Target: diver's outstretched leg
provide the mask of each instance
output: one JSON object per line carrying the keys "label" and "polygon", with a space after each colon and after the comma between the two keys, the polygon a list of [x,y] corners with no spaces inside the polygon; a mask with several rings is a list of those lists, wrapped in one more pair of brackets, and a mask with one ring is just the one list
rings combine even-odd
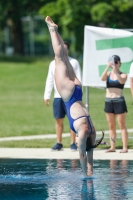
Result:
{"label": "diver's outstretched leg", "polygon": [[57,89],[61,96],[63,100],[68,100],[72,94],[75,87],[75,82],[79,84],[79,80],[78,82],[72,66],[71,65],[68,59],[68,53],[66,48],[65,47],[64,42],[58,32],[58,27],[48,15],[45,19],[46,24],[47,23],[51,38],[53,48],[55,56],[55,71],[54,75],[55,79],[55,82]]}
{"label": "diver's outstretched leg", "polygon": [[46,22],[49,29],[49,30],[51,36],[52,44],[55,56],[55,57],[63,59],[65,55],[66,57],[67,55],[67,51],[64,46],[64,42],[59,34],[57,28],[58,30],[58,27],[48,15],[45,19],[45,23]]}

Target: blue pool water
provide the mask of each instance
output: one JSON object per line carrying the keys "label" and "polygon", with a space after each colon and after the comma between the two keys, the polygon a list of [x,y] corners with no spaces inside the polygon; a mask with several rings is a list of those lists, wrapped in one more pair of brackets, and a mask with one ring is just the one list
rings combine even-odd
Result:
{"label": "blue pool water", "polygon": [[99,161],[94,161],[94,175],[89,180],[83,181],[82,171],[81,170],[79,160],[55,160],[33,159],[0,159],[0,200],[65,200],[127,200],[133,200],[133,161],[118,161],[114,160],[110,161]]}

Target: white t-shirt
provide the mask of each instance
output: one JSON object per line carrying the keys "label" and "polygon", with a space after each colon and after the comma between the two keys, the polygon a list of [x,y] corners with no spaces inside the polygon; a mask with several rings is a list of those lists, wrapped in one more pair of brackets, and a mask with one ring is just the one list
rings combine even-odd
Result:
{"label": "white t-shirt", "polygon": [[130,66],[129,77],[132,77],[133,79],[133,61]]}
{"label": "white t-shirt", "polygon": [[[50,99],[53,87],[54,87],[54,98],[61,98],[61,97],[57,90],[54,79],[55,64],[55,60],[52,60],[54,61],[50,61],[52,62],[50,63],[47,77],[45,87],[44,95],[44,99]],[[69,62],[70,62],[73,68],[78,79],[81,81],[81,71],[79,62],[75,59],[71,57],[67,57],[69,58]]]}

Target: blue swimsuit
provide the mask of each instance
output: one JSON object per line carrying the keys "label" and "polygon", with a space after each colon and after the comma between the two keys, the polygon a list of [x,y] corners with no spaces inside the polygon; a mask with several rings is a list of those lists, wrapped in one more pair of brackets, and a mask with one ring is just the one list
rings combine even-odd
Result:
{"label": "blue swimsuit", "polygon": [[81,116],[75,119],[72,118],[70,114],[70,108],[74,103],[78,101],[82,101],[82,90],[80,86],[76,85],[73,93],[71,97],[68,102],[64,102],[65,105],[67,110],[67,114],[69,121],[71,130],[72,129],[76,134],[76,131],[73,126],[74,121],[80,118],[85,117],[88,119],[88,123],[90,127],[91,131],[92,134],[92,126],[90,120],[90,116]]}

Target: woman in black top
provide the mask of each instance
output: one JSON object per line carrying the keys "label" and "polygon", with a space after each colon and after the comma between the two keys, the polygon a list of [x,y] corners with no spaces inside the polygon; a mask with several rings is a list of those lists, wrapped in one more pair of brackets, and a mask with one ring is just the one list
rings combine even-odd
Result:
{"label": "woman in black top", "polygon": [[[124,87],[124,85],[127,79],[127,74],[123,73],[120,71],[121,61],[119,56],[115,55],[110,58],[106,68],[101,77],[102,82],[103,81],[106,81],[106,91],[105,108],[104,110],[106,114],[106,118],[108,123],[110,135],[110,141],[111,147],[105,152],[115,152],[116,131],[116,123],[115,118],[117,117],[118,124],[121,131],[122,136],[123,148],[120,152],[121,153],[127,153],[128,151],[127,145],[128,143],[128,135],[126,125],[126,116],[127,108],[125,100],[122,94],[122,91]],[[111,71],[107,71],[111,68],[113,69]]]}

